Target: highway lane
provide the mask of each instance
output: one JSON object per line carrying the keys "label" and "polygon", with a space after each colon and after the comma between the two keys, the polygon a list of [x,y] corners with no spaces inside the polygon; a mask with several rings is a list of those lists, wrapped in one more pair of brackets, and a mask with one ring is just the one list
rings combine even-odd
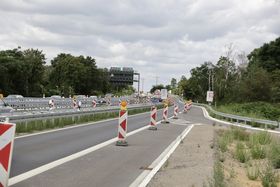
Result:
{"label": "highway lane", "polygon": [[[111,139],[117,136],[118,120],[113,120],[111,121],[101,122],[96,124],[69,129],[38,135],[21,138],[15,140],[13,158],[11,168],[11,172],[10,177],[13,177],[48,163],[67,156],[103,142],[107,140]],[[135,130],[149,124],[150,120],[150,114],[148,113],[133,116],[128,117],[128,132]],[[158,120],[162,120],[162,110],[158,110]],[[173,107],[169,107],[169,116],[173,116]],[[183,105],[180,105],[180,109],[182,109]]]}
{"label": "highway lane", "polygon": [[[182,131],[189,126],[181,120],[178,120],[177,123],[165,124],[159,125],[157,132],[153,131],[145,130],[128,137],[129,147],[119,147],[112,144],[71,161],[63,164],[13,185],[15,187],[48,186],[66,187],[87,186],[119,187],[128,186],[141,174],[143,170],[139,168],[149,166],[167,147]],[[201,109],[193,107],[190,112],[178,115],[180,119],[184,118],[193,123],[196,121],[211,124],[211,122],[204,119]]]}

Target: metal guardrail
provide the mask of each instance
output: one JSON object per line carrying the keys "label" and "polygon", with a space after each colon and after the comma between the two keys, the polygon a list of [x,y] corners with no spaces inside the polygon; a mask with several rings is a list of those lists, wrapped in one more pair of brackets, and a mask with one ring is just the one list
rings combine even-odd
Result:
{"label": "metal guardrail", "polygon": [[279,121],[275,121],[262,119],[253,118],[230,114],[225,113],[216,111],[210,106],[205,104],[197,103],[192,103],[195,105],[206,107],[214,114],[222,117],[230,119],[231,121],[234,120],[238,123],[239,122],[245,122],[243,123],[247,124],[247,122],[253,123],[257,123],[267,125],[276,126],[274,127],[279,127]]}
{"label": "metal guardrail", "polygon": [[[54,110],[52,112],[44,113],[31,113],[24,115],[12,115],[2,116],[0,117],[0,121],[3,121],[8,117],[10,121],[14,122],[18,122],[34,120],[39,119],[45,119],[61,117],[66,116],[80,116],[88,114],[98,113],[107,112],[117,111],[119,110],[119,106],[112,106],[108,107],[100,107],[96,108],[86,109],[79,111],[73,109],[73,110],[64,111]],[[131,105],[127,108],[130,109],[139,109],[151,107],[154,104],[150,103],[148,104],[139,104]]]}
{"label": "metal guardrail", "polygon": [[[49,109],[49,101],[50,99],[54,100],[55,106],[56,108],[63,109],[72,108],[73,106],[73,102],[71,98],[59,98],[61,99],[53,98],[39,98],[26,97],[22,98],[6,98],[2,101],[6,104],[14,109],[19,111],[24,110],[28,111],[29,110],[36,110]],[[127,97],[122,97],[118,98],[111,98],[110,100],[110,104],[113,105],[118,105],[119,101],[119,99],[122,99],[129,100],[130,104],[134,104],[136,103],[136,99],[135,98]],[[81,99],[77,99],[77,100],[82,102],[82,107],[92,107],[92,103],[93,99],[91,98],[79,98]],[[97,102],[98,107],[101,104]]]}

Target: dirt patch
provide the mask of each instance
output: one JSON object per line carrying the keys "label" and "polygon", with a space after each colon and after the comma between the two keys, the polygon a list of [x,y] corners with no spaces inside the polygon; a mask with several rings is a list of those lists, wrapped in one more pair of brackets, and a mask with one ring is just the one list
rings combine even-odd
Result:
{"label": "dirt patch", "polygon": [[207,183],[208,178],[210,178],[212,174],[214,161],[214,150],[212,146],[213,142],[214,134],[214,127],[210,125],[203,125],[199,126],[194,126],[193,128],[183,141],[180,144],[175,151],[159,171],[150,182],[148,185],[150,187],[163,187],[167,186],[169,187],[173,186],[180,187],[180,186],[184,187],[203,186],[204,183]]}

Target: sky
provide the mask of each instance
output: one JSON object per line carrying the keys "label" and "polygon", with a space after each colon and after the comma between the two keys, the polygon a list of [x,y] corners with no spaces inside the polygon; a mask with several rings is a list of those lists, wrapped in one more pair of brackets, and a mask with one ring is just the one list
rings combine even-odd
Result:
{"label": "sky", "polygon": [[95,57],[98,67],[109,67],[113,66],[126,67],[132,67],[142,76],[140,90],[148,91],[154,84],[170,84],[171,78],[175,78],[179,81],[182,75],[190,78],[190,70],[202,64],[206,61],[210,61],[215,64],[221,55],[225,55],[228,46],[232,44],[235,54],[242,53],[247,54],[264,43],[275,39],[280,36],[280,0],[0,0],[0,50],[15,48],[19,46],[23,49],[32,48],[43,50],[46,55],[48,64],[58,53],[70,53],[74,55],[83,55]]}

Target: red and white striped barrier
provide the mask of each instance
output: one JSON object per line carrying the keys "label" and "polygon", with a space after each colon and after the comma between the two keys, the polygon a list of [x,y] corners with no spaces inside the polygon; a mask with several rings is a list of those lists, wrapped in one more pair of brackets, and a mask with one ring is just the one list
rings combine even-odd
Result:
{"label": "red and white striped barrier", "polygon": [[151,111],[151,120],[149,130],[157,130],[156,122],[157,116],[157,108],[154,106],[152,106]]}
{"label": "red and white striped barrier", "polygon": [[119,113],[119,119],[118,136],[118,140],[116,144],[118,146],[126,146],[128,145],[126,141],[127,125],[127,120],[128,114],[127,116],[127,111],[126,109],[122,110],[122,108]]}
{"label": "red and white striped barrier", "polygon": [[192,106],[192,103],[189,103],[187,109],[190,110]]}
{"label": "red and white striped barrier", "polygon": [[185,103],[184,108],[184,112],[187,113],[188,109],[188,105],[189,104]]}
{"label": "red and white striped barrier", "polygon": [[7,123],[3,122],[5,123],[0,123],[0,187],[7,187],[8,185],[8,181],[9,177],[10,169],[11,164],[13,147],[14,137],[15,133],[16,125],[11,123]]}
{"label": "red and white striped barrier", "polygon": [[169,123],[168,119],[167,115],[168,117],[168,105],[165,105],[163,109],[163,121],[162,119],[161,123]]}
{"label": "red and white striped barrier", "polygon": [[93,108],[96,108],[96,104],[97,104],[95,100],[93,100],[92,103]]}
{"label": "red and white striped barrier", "polygon": [[178,112],[179,108],[178,105],[174,105],[174,115],[173,119],[178,119]]}

